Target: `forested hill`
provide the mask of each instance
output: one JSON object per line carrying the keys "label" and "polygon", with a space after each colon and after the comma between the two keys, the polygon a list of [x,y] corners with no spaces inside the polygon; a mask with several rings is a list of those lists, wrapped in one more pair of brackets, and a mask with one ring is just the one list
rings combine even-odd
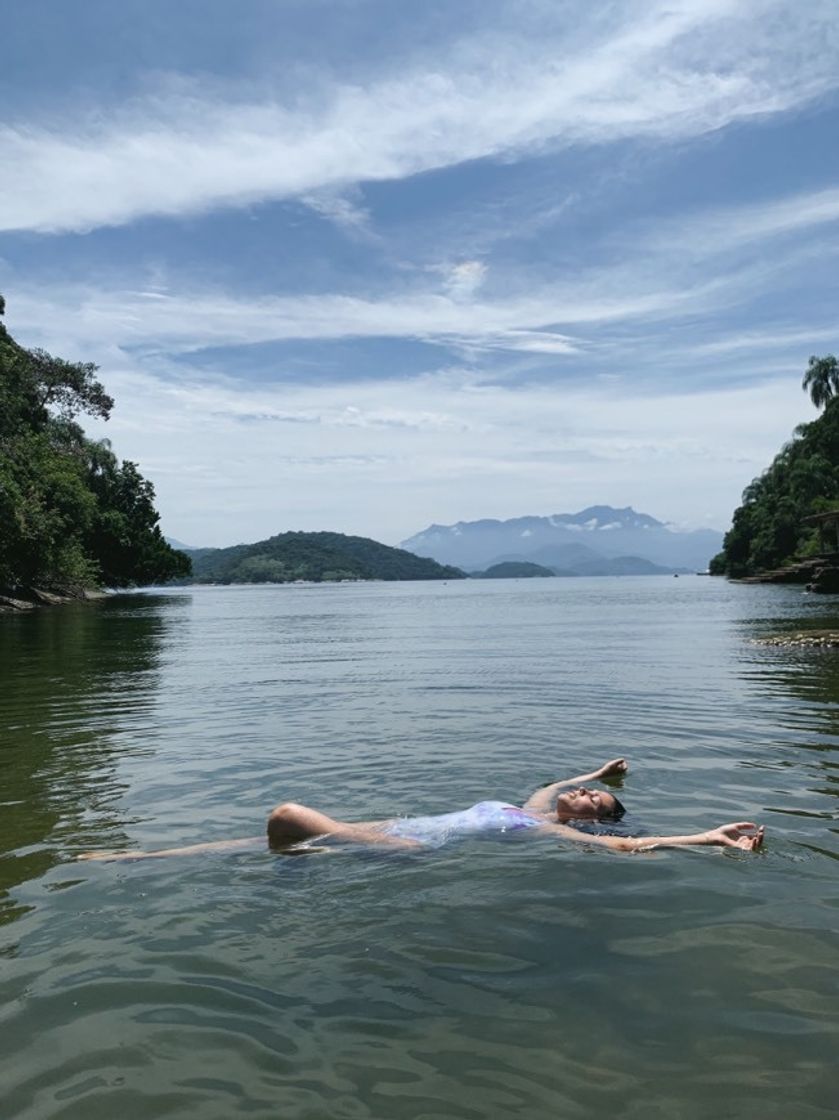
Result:
{"label": "forested hill", "polygon": [[195,582],[232,583],[353,580],[437,580],[466,578],[459,569],[445,566],[397,548],[386,546],[370,539],[331,532],[284,532],[261,542],[222,549],[202,549],[191,552]]}
{"label": "forested hill", "polygon": [[[38,589],[74,595],[96,586],[119,587],[151,584],[189,573],[188,557],[170,547],[160,533],[152,486],[130,461],[120,464],[107,441],[90,441],[74,418],[83,413],[107,419],[114,403],[95,376],[96,367],[89,363],[74,363],[19,345],[0,322],[0,593],[17,599]],[[0,317],[6,308],[0,296]]]}
{"label": "forested hill", "polygon": [[839,507],[839,396],[827,400],[823,414],[817,419],[798,428],[793,439],[781,450],[767,470],[747,487],[743,495],[743,504],[734,512],[732,529],[725,535],[723,549],[711,562],[711,573],[740,577],[780,567],[788,561],[816,554],[819,549],[818,530],[802,525],[803,519],[811,514]]}

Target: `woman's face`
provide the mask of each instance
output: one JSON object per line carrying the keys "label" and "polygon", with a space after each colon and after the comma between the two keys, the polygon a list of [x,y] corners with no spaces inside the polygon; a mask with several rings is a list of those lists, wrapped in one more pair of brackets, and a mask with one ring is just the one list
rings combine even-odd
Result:
{"label": "woman's face", "polygon": [[574,789],[561,792],[557,799],[557,812],[558,816],[594,819],[613,816],[616,809],[616,803],[614,798],[611,794],[581,786]]}

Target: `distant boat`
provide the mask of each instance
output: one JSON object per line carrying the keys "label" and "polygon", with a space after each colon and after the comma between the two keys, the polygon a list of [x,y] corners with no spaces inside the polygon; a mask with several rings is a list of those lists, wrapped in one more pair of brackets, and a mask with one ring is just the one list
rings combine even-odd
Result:
{"label": "distant boat", "polygon": [[695,574],[699,576],[710,576],[711,574],[710,570],[707,569],[702,571],[697,571]]}

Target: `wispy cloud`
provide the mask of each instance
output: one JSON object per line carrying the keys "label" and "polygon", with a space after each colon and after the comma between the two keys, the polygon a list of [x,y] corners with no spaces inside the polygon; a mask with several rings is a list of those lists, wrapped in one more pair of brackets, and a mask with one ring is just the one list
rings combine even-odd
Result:
{"label": "wispy cloud", "polygon": [[[740,355],[766,354],[748,376],[771,378],[781,352],[800,347],[796,360],[821,344],[839,345],[830,324],[811,313],[808,325],[722,332],[718,319],[709,338],[701,320],[753,302],[839,253],[839,243],[817,235],[823,223],[833,219],[833,191],[819,191],[690,215],[681,229],[668,219],[654,228],[646,224],[623,228],[620,259],[595,266],[580,265],[569,277],[532,278],[509,264],[488,270],[483,261],[471,259],[406,272],[396,277],[402,289],[393,287],[393,278],[353,278],[350,283],[382,289],[368,294],[333,292],[258,297],[202,288],[194,281],[167,289],[165,273],[155,273],[153,285],[137,290],[119,283],[116,274],[109,285],[29,285],[8,273],[9,319],[20,339],[61,353],[95,359],[107,367],[125,351],[141,354],[153,370],[165,356],[267,343],[377,339],[417,340],[447,348],[475,370],[491,369],[493,379],[528,380],[554,369],[575,376],[589,375],[600,380],[632,378],[638,393],[654,393],[659,384],[680,379],[685,393],[742,374]],[[718,254],[745,229],[759,246],[795,220],[797,237],[782,253],[757,253],[719,263]],[[397,362],[392,370],[370,370],[375,380],[403,378]],[[267,357],[260,376],[272,376]],[[249,378],[245,368],[236,380]],[[688,329],[671,329],[682,321]]]}
{"label": "wispy cloud", "polygon": [[458,263],[446,270],[445,288],[449,296],[458,301],[472,299],[480,288],[485,278],[487,270],[486,266],[483,262],[476,260],[466,260]]}
{"label": "wispy cloud", "polygon": [[[732,510],[743,487],[788,436],[803,399],[796,378],[785,377],[757,386],[698,393],[687,410],[681,393],[662,393],[641,399],[629,385],[592,383],[556,392],[552,386],[477,385],[469,371],[449,370],[383,387],[361,381],[341,387],[315,385],[249,386],[226,384],[205,374],[186,384],[124,364],[110,373],[108,383],[119,403],[110,424],[91,427],[113,437],[123,456],[140,457],[156,483],[167,530],[184,539],[223,544],[289,528],[335,528],[397,541],[434,520],[556,512],[604,500],[702,524],[707,508]],[[383,518],[376,503],[395,487],[401,499]],[[227,494],[237,495],[220,524],[217,510]],[[362,508],[357,500],[361,479],[368,497]],[[702,492],[694,486],[699,462],[702,470]],[[181,448],[190,447],[186,466]],[[276,493],[285,495],[279,511]]]}
{"label": "wispy cloud", "polygon": [[370,227],[370,214],[368,209],[362,205],[360,192],[357,187],[349,186],[341,191],[327,188],[303,195],[300,200],[315,213],[334,224],[346,232],[370,238],[374,236]]}
{"label": "wispy cloud", "polygon": [[8,123],[0,130],[0,229],[54,232],[125,223],[145,215],[180,215],[292,196],[307,196],[366,180],[392,180],[478,158],[634,137],[680,138],[694,136],[758,115],[782,112],[816,98],[839,83],[834,61],[839,24],[834,4],[821,0],[793,7],[778,0],[673,0],[640,6],[630,3],[614,5],[609,31],[581,4],[574,18],[581,26],[570,43],[549,25],[540,38],[495,37],[458,43],[432,62],[415,59],[353,85],[319,82],[290,101],[253,100],[244,88],[236,100],[199,89],[185,96],[182,85],[104,112]]}
{"label": "wispy cloud", "polygon": [[762,244],[771,239],[812,229],[839,221],[839,188],[801,193],[791,196],[716,210],[681,214],[678,221],[662,222],[649,236],[648,245],[651,250],[673,251],[677,249],[705,257],[718,253],[731,253],[751,244]]}
{"label": "wispy cloud", "polygon": [[[253,411],[252,402],[249,397],[230,398],[222,415],[227,419],[238,423],[259,424],[270,422],[281,424],[298,424],[335,429],[340,428],[435,430],[439,431],[455,429],[462,431],[472,426],[445,414],[426,410],[402,411],[398,409],[376,408],[362,408],[351,405],[325,407],[316,412],[309,409],[290,410],[267,405],[260,411]],[[196,390],[193,384],[181,387],[178,391],[182,396],[193,397]]]}
{"label": "wispy cloud", "polygon": [[551,331],[525,330],[512,329],[505,331],[487,331],[479,336],[469,337],[450,337],[445,340],[448,344],[469,355],[494,350],[517,352],[533,354],[557,355],[574,353],[580,349],[580,341],[566,335]]}
{"label": "wispy cloud", "polygon": [[803,348],[814,348],[823,343],[827,343],[839,349],[839,324],[828,327],[820,325],[779,331],[773,330],[740,332],[697,345],[692,348],[692,353],[698,356],[704,355],[721,355],[747,351],[751,352],[768,350],[776,351],[794,347],[800,351]]}
{"label": "wispy cloud", "polygon": [[154,292],[78,287],[15,291],[12,312],[21,335],[52,347],[54,338],[81,348],[124,347],[173,352],[274,341],[356,338],[412,338],[446,344],[561,354],[575,348],[571,337],[546,330],[553,322],[596,324],[643,316],[673,313],[690,302],[695,310],[704,294],[675,287],[621,292],[620,278],[602,277],[602,286],[579,292],[573,284],[549,285],[524,297],[467,302],[426,291],[390,297],[364,298],[339,294],[253,299],[199,291],[182,291],[169,296]]}

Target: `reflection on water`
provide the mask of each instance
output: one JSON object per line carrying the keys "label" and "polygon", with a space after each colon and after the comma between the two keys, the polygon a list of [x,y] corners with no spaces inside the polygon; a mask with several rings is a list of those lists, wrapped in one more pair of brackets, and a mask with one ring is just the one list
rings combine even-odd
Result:
{"label": "reflection on water", "polygon": [[742,652],[743,676],[775,711],[781,744],[791,742],[795,746],[796,759],[782,757],[777,765],[783,777],[766,804],[767,820],[773,816],[809,819],[818,824],[813,837],[800,839],[801,850],[839,860],[839,828],[831,823],[839,819],[839,764],[836,760],[836,745],[839,732],[839,650],[831,648],[753,644],[768,636],[783,636],[822,630],[839,630],[839,610],[832,597],[824,599],[794,591],[777,615],[743,619],[740,632],[753,643]]}
{"label": "reflection on water", "polygon": [[0,671],[2,675],[3,811],[0,821],[0,851],[10,854],[0,864],[0,923],[14,916],[18,909],[9,903],[9,888],[40,875],[63,858],[66,843],[76,850],[80,841],[124,838],[118,798],[125,788],[116,775],[121,756],[151,751],[154,731],[153,708],[159,645],[172,599],[150,596],[145,601],[124,597],[0,619]]}
{"label": "reflection on water", "polygon": [[[833,605],[790,588],[743,587],[688,578],[210,589],[120,598],[0,621],[0,748],[2,755],[0,998],[4,1045],[4,1114],[13,1117],[219,1117],[368,1118],[587,1117],[604,1110],[622,1117],[833,1117],[839,993],[835,979],[839,654],[753,645],[754,636],[839,625]],[[635,828],[682,832],[744,817],[766,821],[771,839],[760,857],[706,850],[624,857],[523,835],[477,838],[422,855],[348,850],[291,860],[254,850],[130,865],[73,863],[72,854],[93,847],[153,847],[257,833],[271,804],[291,796],[355,818],[444,811],[487,796],[521,800],[538,784],[621,753],[633,762],[621,793]]]}

